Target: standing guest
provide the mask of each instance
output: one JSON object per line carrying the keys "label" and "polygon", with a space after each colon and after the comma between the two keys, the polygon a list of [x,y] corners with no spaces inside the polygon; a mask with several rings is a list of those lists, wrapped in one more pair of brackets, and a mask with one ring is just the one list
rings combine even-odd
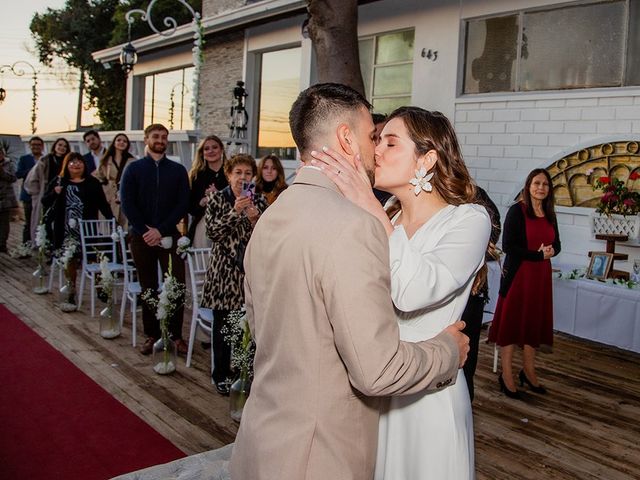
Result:
{"label": "standing guest", "polygon": [[280,160],[275,154],[269,154],[262,158],[258,165],[256,180],[256,193],[262,193],[270,206],[277,198],[288,186],[286,182],[284,169]]}
{"label": "standing guest", "polygon": [[[62,168],[64,157],[71,151],[69,143],[65,138],[58,138],[54,142],[50,153],[40,158],[36,164],[31,170],[27,176],[24,183],[24,187],[28,194],[32,197],[31,239],[35,239],[36,228],[42,219],[42,198],[46,190],[52,179],[58,175]],[[49,238],[52,230],[48,227],[48,232]]]}
{"label": "standing guest", "polygon": [[71,305],[76,305],[75,290],[77,268],[81,258],[80,240],[80,225],[79,220],[94,220],[98,218],[98,211],[107,219],[114,218],[99,181],[92,176],[87,174],[84,160],[81,154],[76,152],[71,152],[65,156],[62,169],[58,177],[51,181],[42,199],[44,209],[52,208],[53,233],[52,246],[55,251],[63,247],[65,240],[71,240],[78,245],[75,255],[68,268],[69,280],[72,286],[67,303]]}
{"label": "standing guest", "polygon": [[18,161],[16,172],[16,177],[23,180],[23,184],[20,191],[20,201],[22,201],[25,218],[25,222],[23,230],[22,239],[23,243],[27,243],[31,241],[31,229],[32,207],[32,202],[31,197],[24,188],[24,184],[27,176],[30,171],[40,159],[43,154],[44,142],[40,137],[34,136],[29,140],[29,147],[32,153],[21,156]]}
{"label": "standing guest", "polygon": [[100,166],[100,161],[105,154],[106,150],[102,144],[99,133],[95,130],[89,130],[83,134],[83,140],[89,149],[89,152],[83,156],[83,158],[87,167],[87,174],[91,174]]}
{"label": "standing guest", "polygon": [[10,229],[11,211],[18,206],[13,188],[13,184],[17,179],[13,163],[6,155],[4,148],[0,146],[0,253],[7,253],[7,242]]}
{"label": "standing guest", "polygon": [[197,149],[193,164],[189,173],[189,178],[191,186],[191,191],[189,205],[189,213],[192,217],[188,233],[194,248],[203,248],[210,247],[211,243],[206,234],[206,227],[204,219],[209,194],[223,189],[229,185],[224,170],[224,164],[226,157],[223,143],[220,138],[214,135],[209,135],[202,140]]}
{"label": "standing guest", "polygon": [[[130,227],[130,241],[131,251],[143,292],[149,292],[153,296],[157,295],[158,285],[157,265],[159,261],[163,274],[167,273],[171,259],[173,276],[182,284],[185,280],[185,271],[184,262],[176,252],[177,240],[179,236],[177,225],[187,213],[189,197],[189,185],[187,173],[183,166],[168,159],[165,154],[168,144],[168,129],[160,124],[151,124],[144,130],[144,140],[147,150],[147,156],[130,164],[125,170],[122,176],[120,191],[121,205]],[[139,351],[144,355],[152,353],[154,342],[161,336],[160,325],[153,308],[144,301],[143,306],[143,318],[144,332],[147,338]],[[187,346],[182,337],[183,312],[185,308],[181,305],[169,320],[169,331],[180,354],[187,354]]]}
{"label": "standing guest", "polygon": [[130,144],[129,138],[123,133],[119,133],[114,138],[100,162],[98,169],[93,172],[93,175],[102,183],[105,195],[118,224],[126,230],[127,226],[126,218],[121,208],[121,204],[119,195],[120,181],[125,168],[135,157],[129,152]]}
{"label": "standing guest", "polygon": [[202,295],[202,306],[213,310],[212,346],[214,350],[214,368],[212,376],[218,392],[224,395],[230,393],[228,380],[231,376],[230,359],[231,349],[224,339],[221,330],[226,323],[226,318],[230,311],[244,308],[244,270],[243,265],[244,251],[258,218],[267,207],[266,201],[261,194],[247,194],[242,185],[251,182],[256,174],[257,168],[255,161],[250,155],[240,154],[234,156],[224,164],[229,186],[220,191],[209,194],[205,216],[207,235],[212,242],[212,247]]}
{"label": "standing guest", "polygon": [[[484,307],[489,301],[489,293],[487,275],[485,270],[477,275],[464,311],[461,318],[465,323],[463,333],[469,337],[470,350],[463,369],[469,393],[470,401],[473,402],[474,396],[474,375],[476,371]],[[495,248],[501,233],[500,214],[496,206],[483,188],[476,186],[476,198],[475,203],[484,206],[491,220],[490,248],[485,257],[485,262],[500,260]]]}
{"label": "standing guest", "polygon": [[510,207],[505,218],[502,244],[503,250],[506,254],[497,305],[488,339],[500,346],[502,371],[498,379],[501,390],[510,398],[521,399],[520,393],[516,388],[512,368],[513,356],[516,344],[523,349],[523,368],[519,373],[520,386],[527,384],[533,392],[543,394],[547,391],[539,382],[535,370],[536,349],[542,345],[551,346],[553,341],[552,273],[550,258],[558,254],[561,247],[554,206],[554,197],[551,178],[546,169],[534,169],[527,177],[520,201]]}

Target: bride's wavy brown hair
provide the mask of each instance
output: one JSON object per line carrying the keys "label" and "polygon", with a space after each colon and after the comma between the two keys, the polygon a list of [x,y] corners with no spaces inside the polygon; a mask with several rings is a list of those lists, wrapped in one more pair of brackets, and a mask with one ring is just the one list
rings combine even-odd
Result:
{"label": "bride's wavy brown hair", "polygon": [[[449,205],[459,205],[477,202],[476,188],[463,159],[455,131],[447,117],[440,112],[427,110],[412,106],[405,106],[397,109],[388,116],[387,122],[395,118],[401,118],[407,130],[410,138],[415,143],[416,153],[420,156],[432,150],[437,153],[438,158],[431,172],[435,173],[430,181],[434,189]],[[474,294],[480,291],[486,281],[487,270],[486,263],[478,273],[474,282],[472,290]],[[497,258],[497,251],[495,246],[491,242],[487,246],[487,255],[493,258]]]}

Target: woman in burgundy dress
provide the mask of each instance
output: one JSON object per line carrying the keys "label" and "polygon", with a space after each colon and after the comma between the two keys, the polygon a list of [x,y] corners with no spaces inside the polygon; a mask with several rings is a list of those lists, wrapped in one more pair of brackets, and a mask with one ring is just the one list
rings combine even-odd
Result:
{"label": "woman in burgundy dress", "polygon": [[550,258],[558,254],[561,248],[554,207],[554,198],[550,174],[544,169],[535,169],[528,176],[519,201],[510,208],[505,218],[502,244],[506,257],[496,310],[489,334],[489,341],[494,342],[501,347],[502,372],[498,378],[501,390],[510,398],[521,398],[516,386],[512,368],[513,355],[516,345],[523,348],[523,368],[519,373],[520,386],[527,384],[534,393],[546,393],[546,389],[539,383],[535,370],[536,349],[542,345],[552,346],[553,338],[552,275]]}

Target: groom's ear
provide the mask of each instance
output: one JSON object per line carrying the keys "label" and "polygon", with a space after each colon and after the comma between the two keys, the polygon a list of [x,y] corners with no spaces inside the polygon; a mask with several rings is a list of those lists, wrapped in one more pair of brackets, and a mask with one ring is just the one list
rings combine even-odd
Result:
{"label": "groom's ear", "polygon": [[352,156],[355,154],[353,144],[354,135],[350,127],[346,123],[342,123],[338,125],[336,132],[339,144],[342,149],[347,155]]}

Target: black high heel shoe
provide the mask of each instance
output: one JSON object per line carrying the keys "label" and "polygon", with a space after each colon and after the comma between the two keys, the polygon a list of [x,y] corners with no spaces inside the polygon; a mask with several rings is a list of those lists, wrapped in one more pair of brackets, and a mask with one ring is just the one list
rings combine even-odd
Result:
{"label": "black high heel shoe", "polygon": [[519,376],[520,386],[523,387],[525,383],[527,384],[531,391],[532,391],[539,394],[546,394],[547,390],[541,385],[536,386],[528,379],[523,369],[519,372]]}
{"label": "black high heel shoe", "polygon": [[500,390],[509,398],[521,400],[522,398],[519,391],[518,390],[512,391],[507,388],[502,376],[502,373],[500,373],[498,378],[498,382],[500,387]]}

